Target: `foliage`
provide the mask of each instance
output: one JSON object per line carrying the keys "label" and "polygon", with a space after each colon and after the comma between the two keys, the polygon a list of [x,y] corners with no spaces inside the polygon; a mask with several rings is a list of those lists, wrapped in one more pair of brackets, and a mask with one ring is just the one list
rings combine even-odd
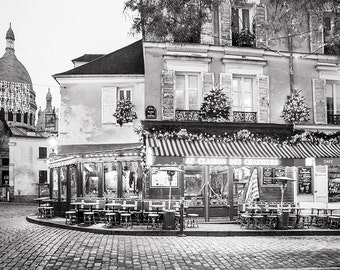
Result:
{"label": "foliage", "polygon": [[213,89],[205,96],[200,109],[200,115],[204,120],[213,121],[227,121],[230,113],[229,98],[223,93],[221,88],[217,88]]}
{"label": "foliage", "polygon": [[308,121],[310,118],[310,111],[311,109],[307,107],[305,101],[304,97],[300,95],[302,91],[295,88],[294,88],[293,92],[289,95],[283,109],[281,117],[282,117],[285,122],[290,123],[298,123]]}
{"label": "foliage", "polygon": [[242,30],[240,33],[236,32],[232,32],[232,44],[233,46],[248,47],[254,47],[255,45],[255,35],[253,34],[248,30]]}
{"label": "foliage", "polygon": [[116,112],[112,115],[117,118],[117,123],[121,126],[125,123],[132,122],[135,118],[136,120],[137,116],[136,113],[132,111],[133,106],[130,100],[128,99],[120,99],[122,100],[118,100],[117,103]]}
{"label": "foliage", "polygon": [[207,21],[212,10],[213,4],[217,3],[221,0],[126,0],[124,4],[124,11],[133,14],[132,32],[137,33],[141,33],[145,40],[146,36],[154,36],[157,40],[168,41],[196,43],[200,43],[201,26]]}

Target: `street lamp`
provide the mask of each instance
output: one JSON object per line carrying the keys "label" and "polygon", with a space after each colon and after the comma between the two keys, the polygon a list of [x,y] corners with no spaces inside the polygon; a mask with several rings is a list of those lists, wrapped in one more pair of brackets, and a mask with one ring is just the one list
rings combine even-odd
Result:
{"label": "street lamp", "polygon": [[174,176],[176,172],[184,172],[184,171],[176,167],[162,167],[158,170],[161,171],[166,171],[168,176],[169,176],[169,202],[168,209],[170,209],[171,203],[171,188],[173,179],[173,175]]}

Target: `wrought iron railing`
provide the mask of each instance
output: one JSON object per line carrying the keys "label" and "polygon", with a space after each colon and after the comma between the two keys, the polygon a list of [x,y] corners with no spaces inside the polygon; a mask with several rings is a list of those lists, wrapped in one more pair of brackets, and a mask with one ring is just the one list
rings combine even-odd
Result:
{"label": "wrought iron railing", "polygon": [[175,115],[175,120],[178,121],[200,121],[201,119],[200,115],[199,114],[199,110],[176,110]]}
{"label": "wrought iron railing", "polygon": [[233,111],[233,122],[247,122],[256,123],[257,121],[257,113],[255,112],[249,112],[237,111]]}
{"label": "wrought iron railing", "polygon": [[335,115],[337,114],[328,114],[327,116],[328,120],[328,124],[340,125],[340,116],[339,114]]}

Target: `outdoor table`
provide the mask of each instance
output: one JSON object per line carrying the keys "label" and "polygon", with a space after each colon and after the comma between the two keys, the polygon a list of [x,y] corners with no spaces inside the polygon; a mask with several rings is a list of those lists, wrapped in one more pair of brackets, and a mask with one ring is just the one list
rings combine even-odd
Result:
{"label": "outdoor table", "polygon": [[157,215],[159,212],[159,208],[162,208],[164,206],[162,205],[151,205],[152,208],[156,208]]}
{"label": "outdoor table", "polygon": [[38,201],[39,206],[40,206],[42,201],[51,199],[48,197],[42,197],[34,199],[34,201]]}
{"label": "outdoor table", "polygon": [[329,211],[331,217],[333,215],[333,211],[339,211],[340,213],[340,207],[329,207],[325,210]]}
{"label": "outdoor table", "polygon": [[130,209],[134,209],[135,208],[135,204],[122,204],[122,207],[127,208],[128,212],[130,212]]}
{"label": "outdoor table", "polygon": [[96,202],[84,202],[83,205],[85,206],[89,206],[90,208],[91,213],[93,209],[93,206],[96,206],[100,204]]}
{"label": "outdoor table", "polygon": [[123,204],[119,203],[106,203],[105,206],[106,210],[107,209],[111,207],[112,207],[112,208],[113,213],[115,209],[113,208],[121,206]]}

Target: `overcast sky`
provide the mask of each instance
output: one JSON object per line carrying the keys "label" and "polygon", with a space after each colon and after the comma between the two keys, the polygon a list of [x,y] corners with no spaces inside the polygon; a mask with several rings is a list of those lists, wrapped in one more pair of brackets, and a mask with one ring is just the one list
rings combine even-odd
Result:
{"label": "overcast sky", "polygon": [[11,22],[15,37],[15,53],[20,62],[24,65],[30,74],[37,97],[37,105],[45,108],[45,99],[48,88],[51,88],[53,106],[59,106],[59,86],[51,75],[66,71],[73,68],[71,60],[87,53],[95,53],[106,54],[114,51],[139,39],[129,34],[131,22],[130,18],[123,13],[123,6],[124,0],[8,0],[0,0],[0,58],[5,52],[6,43],[5,36]]}

